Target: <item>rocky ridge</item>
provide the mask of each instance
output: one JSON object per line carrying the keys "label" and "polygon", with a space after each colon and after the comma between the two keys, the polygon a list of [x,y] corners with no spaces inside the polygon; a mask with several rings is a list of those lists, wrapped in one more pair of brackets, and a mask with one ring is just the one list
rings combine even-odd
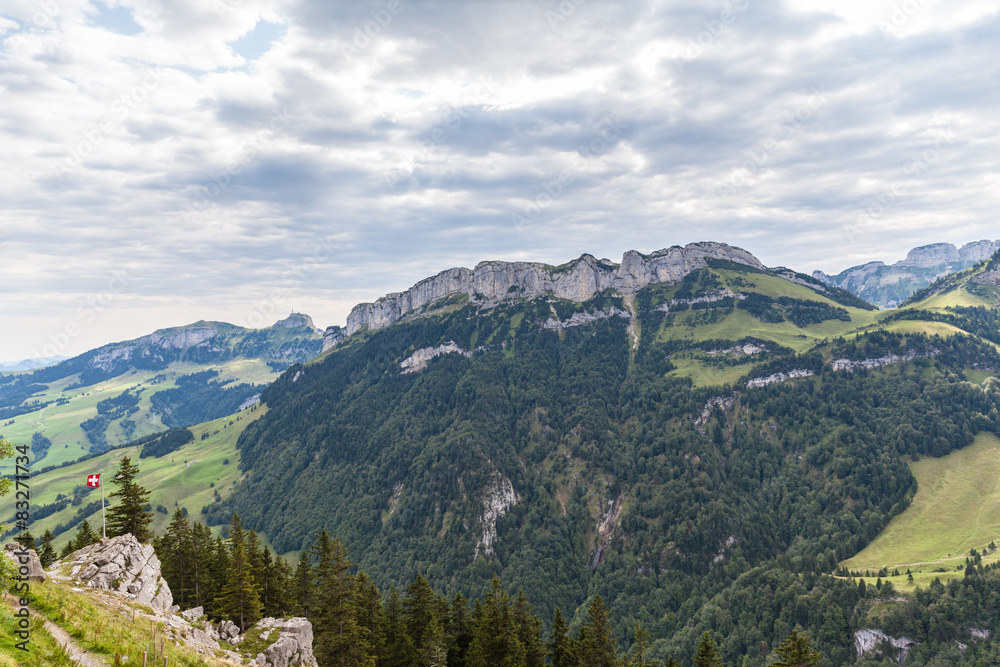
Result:
{"label": "rocky ridge", "polygon": [[357,304],[348,315],[346,329],[328,328],[324,341],[324,350],[338,343],[342,334],[348,336],[364,328],[380,329],[390,325],[406,315],[438,300],[456,294],[466,294],[473,303],[488,307],[517,298],[531,299],[546,296],[584,302],[608,288],[624,294],[631,294],[651,284],[676,282],[692,271],[706,267],[708,259],[718,259],[751,266],[763,270],[765,266],[748,251],[721,243],[704,242],[662,249],[646,255],[633,250],[625,253],[620,264],[597,259],[588,253],[565,265],[555,267],[539,263],[491,261],[481,262],[473,269],[461,267],[453,268],[421,281],[403,293],[390,293],[372,303]]}
{"label": "rocky ridge", "polygon": [[878,260],[849,268],[835,275],[829,275],[821,271],[814,271],[812,275],[816,280],[850,291],[856,295],[882,307],[896,307],[912,294],[933,282],[937,278],[966,269],[1000,251],[1000,240],[982,240],[968,243],[959,248],[949,243],[937,243],[910,249],[906,258],[890,265]]}

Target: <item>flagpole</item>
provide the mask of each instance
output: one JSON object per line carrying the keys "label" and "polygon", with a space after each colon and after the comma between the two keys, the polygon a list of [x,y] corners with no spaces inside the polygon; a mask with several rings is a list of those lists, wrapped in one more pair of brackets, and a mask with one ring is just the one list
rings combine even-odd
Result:
{"label": "flagpole", "polygon": [[103,473],[103,468],[100,471],[101,476],[99,479],[102,495],[102,522],[103,526],[102,533],[102,537],[106,540],[106,524],[105,505],[104,496]]}

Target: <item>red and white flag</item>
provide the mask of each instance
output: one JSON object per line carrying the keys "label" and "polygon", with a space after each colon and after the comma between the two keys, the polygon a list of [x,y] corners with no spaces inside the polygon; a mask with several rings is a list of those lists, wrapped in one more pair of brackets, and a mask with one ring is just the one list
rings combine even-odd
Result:
{"label": "red and white flag", "polygon": [[94,474],[87,477],[87,486],[90,487],[96,488],[100,487],[100,474]]}

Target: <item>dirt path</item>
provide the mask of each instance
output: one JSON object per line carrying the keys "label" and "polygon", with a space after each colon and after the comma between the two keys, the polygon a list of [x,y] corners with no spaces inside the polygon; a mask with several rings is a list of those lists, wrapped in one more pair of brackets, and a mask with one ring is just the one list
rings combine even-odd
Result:
{"label": "dirt path", "polygon": [[[64,648],[74,662],[81,667],[108,667],[106,663],[97,658],[80,647],[76,643],[68,633],[60,627],[50,621],[46,618],[43,622],[43,626],[48,633],[53,637],[58,644]],[[5,593],[4,596],[7,600],[16,603],[17,599],[11,593]]]}
{"label": "dirt path", "polygon": [[51,634],[58,644],[66,650],[72,660],[82,667],[107,667],[106,663],[100,660],[78,646],[66,631],[60,627],[46,619],[44,622],[45,629]]}

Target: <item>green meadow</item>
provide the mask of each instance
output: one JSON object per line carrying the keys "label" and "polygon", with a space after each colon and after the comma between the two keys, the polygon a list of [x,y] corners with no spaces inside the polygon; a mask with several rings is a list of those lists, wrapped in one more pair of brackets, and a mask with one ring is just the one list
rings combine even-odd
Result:
{"label": "green meadow", "polygon": [[[972,445],[940,458],[927,458],[912,464],[911,469],[919,486],[910,506],[898,516],[861,552],[840,564],[850,570],[875,573],[884,566],[891,572],[898,569],[901,575],[889,578],[897,589],[906,591],[931,582],[936,577],[943,581],[964,575],[965,559],[974,547],[981,553],[993,542],[1000,542],[1000,440],[993,434],[981,433]],[[1000,559],[1000,551],[994,551],[982,559],[989,562]],[[906,577],[906,570],[911,570],[914,580],[911,584]]]}

